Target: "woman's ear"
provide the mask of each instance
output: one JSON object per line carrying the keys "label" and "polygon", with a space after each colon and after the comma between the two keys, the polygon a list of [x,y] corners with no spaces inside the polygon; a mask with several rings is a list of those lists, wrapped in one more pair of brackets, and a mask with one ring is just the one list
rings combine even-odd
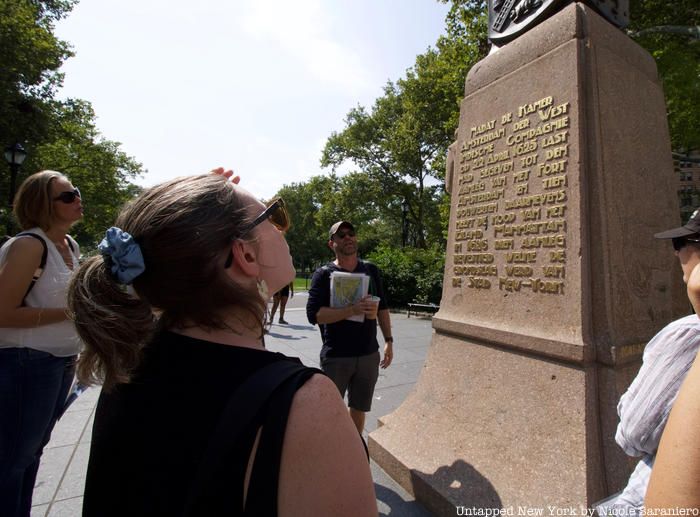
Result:
{"label": "woman's ear", "polygon": [[255,248],[248,242],[237,240],[232,243],[232,248],[233,260],[232,265],[237,269],[241,271],[244,275],[256,278],[259,276],[260,268],[258,262]]}

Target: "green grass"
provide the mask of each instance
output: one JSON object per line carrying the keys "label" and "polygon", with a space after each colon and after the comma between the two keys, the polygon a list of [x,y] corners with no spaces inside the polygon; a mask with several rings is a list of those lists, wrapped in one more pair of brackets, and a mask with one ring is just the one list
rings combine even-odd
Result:
{"label": "green grass", "polygon": [[[294,281],[294,290],[295,292],[300,291],[304,291],[308,290],[307,283],[307,279],[301,277],[297,277]],[[310,283],[311,279],[309,277],[308,281],[308,285],[310,285]]]}

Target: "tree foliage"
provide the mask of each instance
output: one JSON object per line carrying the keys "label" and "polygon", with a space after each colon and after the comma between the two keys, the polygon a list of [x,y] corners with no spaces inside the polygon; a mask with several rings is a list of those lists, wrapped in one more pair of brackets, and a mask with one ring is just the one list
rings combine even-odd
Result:
{"label": "tree foliage", "polygon": [[411,302],[439,304],[442,292],[442,281],[444,272],[445,254],[443,248],[436,244],[426,249],[410,248],[399,249],[385,245],[381,245],[368,256],[369,260],[378,266],[382,273],[383,282],[391,306],[406,306]]}
{"label": "tree foliage", "polygon": [[656,62],[665,93],[672,146],[674,150],[684,153],[700,150],[700,70],[700,40],[692,40],[686,35],[667,31],[669,27],[685,27],[700,26],[700,4],[695,0],[630,0],[630,22],[629,31],[634,34],[639,31],[636,41],[650,52]]}
{"label": "tree foliage", "polygon": [[[88,248],[94,245],[106,228],[113,224],[118,208],[139,189],[128,181],[143,172],[142,166],[120,150],[120,144],[102,137],[95,124],[96,116],[90,104],[84,100],[70,99],[62,102],[55,99],[64,79],[60,69],[64,61],[73,55],[68,43],[60,40],[53,33],[55,22],[68,15],[77,0],[0,0],[0,84],[0,144],[3,148],[18,141],[27,149],[28,156],[21,169],[18,184],[28,175],[39,170],[52,169],[66,173],[74,184],[81,188],[85,210],[84,221],[74,229],[79,243]],[[7,199],[9,184],[4,173],[0,199]],[[3,205],[0,211],[0,223],[4,227],[8,216],[8,207]]]}
{"label": "tree foliage", "polygon": [[52,114],[52,131],[48,140],[38,145],[27,159],[28,163],[23,169],[29,173],[44,168],[57,170],[66,174],[75,186],[80,187],[85,214],[83,220],[74,230],[75,237],[83,246],[94,247],[102,237],[105,230],[113,225],[120,207],[137,193],[139,189],[129,181],[143,172],[142,165],[119,149],[119,143],[103,138],[95,126],[95,114],[89,102],[78,100],[69,100],[62,103],[54,103]]}
{"label": "tree foliage", "polygon": [[409,242],[419,248],[426,248],[432,243],[444,243],[444,219],[440,208],[444,197],[443,185],[446,153],[458,123],[460,102],[463,96],[466,73],[472,65],[484,57],[487,49],[486,41],[485,2],[470,2],[452,8],[448,17],[448,34],[440,38],[435,46],[416,58],[416,64],[406,72],[406,76],[385,86],[383,96],[377,99],[370,110],[362,106],[355,107],[347,114],[343,131],[331,134],[323,151],[322,165],[335,168],[349,161],[377,184],[385,201],[381,214],[383,218],[396,220],[405,199],[408,207]]}
{"label": "tree foliage", "polygon": [[29,147],[45,138],[51,122],[51,101],[62,84],[63,76],[59,69],[63,62],[73,54],[68,43],[60,40],[53,33],[55,22],[68,14],[76,0],[56,1],[26,0],[0,0],[0,61],[2,72],[0,76],[0,141],[4,146],[19,141]]}

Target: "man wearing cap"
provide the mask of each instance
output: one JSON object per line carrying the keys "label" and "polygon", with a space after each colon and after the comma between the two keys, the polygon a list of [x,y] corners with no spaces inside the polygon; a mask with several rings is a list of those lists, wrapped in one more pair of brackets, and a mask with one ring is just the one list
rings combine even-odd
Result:
{"label": "man wearing cap", "polygon": [[[328,245],[335,255],[336,259],[316,270],[312,278],[306,310],[309,323],[319,324],[323,345],[321,351],[321,368],[336,384],[343,398],[348,391],[349,413],[359,432],[364,429],[365,413],[371,410],[371,404],[378,373],[378,367],[386,368],[391,364],[393,356],[393,338],[391,334],[391,324],[386,295],[383,288],[379,269],[373,264],[360,260],[357,255],[357,239],[354,226],[349,221],[339,221],[330,227]],[[342,307],[331,307],[331,296],[330,279],[333,272],[361,273],[370,276],[370,293],[380,298],[378,309],[367,297],[353,304]],[[379,346],[377,339],[377,322],[385,340],[384,355],[380,362]],[[363,322],[351,321],[346,318],[365,314]]]}
{"label": "man wearing cap", "polygon": [[[619,423],[615,440],[628,455],[641,458],[623,491],[597,507],[599,514],[612,515],[640,515],[644,505],[644,499],[660,439],[669,413],[678,393],[680,386],[700,348],[700,319],[696,313],[670,323],[655,336],[645,347],[642,365],[638,374],[618,404]],[[655,234],[657,239],[670,239],[683,271],[683,280],[687,285],[695,269],[694,284],[700,271],[700,210],[696,210],[685,226]]]}

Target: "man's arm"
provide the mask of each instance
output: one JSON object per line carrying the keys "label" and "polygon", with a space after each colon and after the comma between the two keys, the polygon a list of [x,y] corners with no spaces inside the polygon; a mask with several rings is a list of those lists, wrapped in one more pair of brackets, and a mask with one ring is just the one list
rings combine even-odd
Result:
{"label": "man's arm", "polygon": [[316,314],[316,322],[319,324],[327,324],[339,322],[351,316],[362,314],[365,310],[365,302],[360,301],[355,304],[340,308],[321,307]]}
{"label": "man's arm", "polygon": [[390,311],[387,309],[383,310],[379,310],[377,316],[379,325],[385,340],[384,356],[380,363],[381,368],[387,368],[391,363],[393,359],[393,338],[391,328]]}

